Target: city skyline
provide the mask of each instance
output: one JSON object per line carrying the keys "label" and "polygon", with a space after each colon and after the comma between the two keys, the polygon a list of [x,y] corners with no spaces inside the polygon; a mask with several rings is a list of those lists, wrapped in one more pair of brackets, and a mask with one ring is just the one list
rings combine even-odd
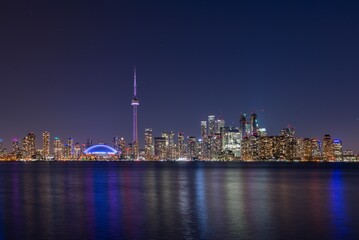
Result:
{"label": "city skyline", "polygon": [[260,115],[260,124],[266,127],[269,135],[274,135],[289,124],[295,127],[298,135],[321,138],[326,133],[340,137],[348,148],[358,152],[359,130],[359,114],[356,110],[358,81],[357,63],[359,34],[356,29],[359,19],[357,14],[358,3],[345,4],[340,2],[308,1],[286,3],[272,2],[239,2],[223,3],[182,1],[178,3],[161,2],[153,3],[111,2],[91,4],[85,9],[82,4],[52,3],[26,4],[20,9],[17,4],[5,3],[1,10],[4,21],[1,42],[3,53],[0,58],[2,84],[2,112],[0,137],[4,139],[7,147],[14,136],[22,137],[32,130],[39,135],[46,130],[64,139],[71,136],[83,141],[93,136],[95,142],[110,142],[113,136],[120,135],[129,140],[132,136],[132,118],[128,102],[132,97],[132,69],[135,64],[139,70],[141,105],[138,126],[140,137],[145,128],[152,128],[156,136],[165,131],[183,132],[189,135],[198,135],[198,124],[206,115],[215,115],[237,124],[241,112],[251,113],[252,109],[265,109]]}

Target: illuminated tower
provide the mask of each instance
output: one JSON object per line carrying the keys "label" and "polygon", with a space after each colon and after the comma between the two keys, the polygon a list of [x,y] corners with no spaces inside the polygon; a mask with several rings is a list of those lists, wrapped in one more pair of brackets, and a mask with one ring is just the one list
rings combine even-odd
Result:
{"label": "illuminated tower", "polygon": [[201,137],[202,139],[206,138],[207,134],[207,121],[201,121]]}
{"label": "illuminated tower", "polygon": [[50,153],[50,133],[47,131],[46,131],[42,134],[43,146],[43,156],[45,159],[49,157]]}
{"label": "illuminated tower", "polygon": [[241,114],[239,122],[240,128],[240,132],[242,136],[242,138],[243,138],[247,137],[246,130],[247,123],[246,114]]}
{"label": "illuminated tower", "polygon": [[221,127],[222,129],[225,125],[225,120],[223,119],[217,119],[219,120],[215,120],[215,133],[218,134],[221,132]]}
{"label": "illuminated tower", "polygon": [[250,132],[251,130],[251,135],[256,136],[257,134],[258,123],[257,122],[257,114],[253,113],[251,116],[250,121],[251,127]]}
{"label": "illuminated tower", "polygon": [[151,160],[153,159],[154,151],[153,139],[152,128],[148,128],[146,129],[145,130],[145,159],[147,160]]}
{"label": "illuminated tower", "polygon": [[212,136],[213,134],[214,136],[215,130],[215,117],[214,115],[210,115],[209,117],[208,115],[208,123],[209,127],[208,128],[208,135]]}
{"label": "illuminated tower", "polygon": [[137,97],[137,93],[136,74],[136,68],[134,68],[134,95],[131,104],[133,107],[133,132],[132,151],[134,159],[137,160],[139,155],[138,142],[138,136],[137,117],[137,107],[139,104],[139,100]]}

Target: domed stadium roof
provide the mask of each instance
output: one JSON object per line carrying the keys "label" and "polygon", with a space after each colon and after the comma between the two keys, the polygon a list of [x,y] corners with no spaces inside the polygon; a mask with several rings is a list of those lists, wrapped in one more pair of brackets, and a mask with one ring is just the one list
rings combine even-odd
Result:
{"label": "domed stadium roof", "polygon": [[102,144],[98,144],[100,145],[95,145],[88,148],[84,151],[85,154],[102,155],[108,155],[117,154],[117,151],[113,148],[109,146]]}

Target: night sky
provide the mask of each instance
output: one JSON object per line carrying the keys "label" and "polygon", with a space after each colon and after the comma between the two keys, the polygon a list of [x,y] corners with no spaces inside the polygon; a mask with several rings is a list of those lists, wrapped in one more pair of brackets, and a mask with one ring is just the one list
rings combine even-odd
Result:
{"label": "night sky", "polygon": [[0,61],[1,101],[0,136],[10,148],[12,137],[21,137],[32,131],[36,134],[40,143],[41,133],[47,130],[65,140],[70,137],[82,143],[88,138],[93,138],[95,143],[100,142],[111,144],[113,136],[120,135],[130,141],[132,125],[132,109],[130,104],[132,96],[133,66],[137,67],[139,107],[139,135],[141,146],[144,142],[144,128],[152,127],[156,136],[163,131],[182,131],[187,135],[200,136],[200,122],[212,114],[223,117],[228,125],[238,126],[240,112],[250,113],[254,109],[265,109],[258,113],[260,127],[267,127],[268,134],[275,135],[289,124],[295,127],[298,137],[322,137],[326,133],[343,140],[344,149],[353,149],[359,153],[359,124],[358,93],[359,81],[359,1],[316,1],[312,0],[290,1],[286,0],[278,1],[197,1],[130,1],[7,1],[0,6]]}

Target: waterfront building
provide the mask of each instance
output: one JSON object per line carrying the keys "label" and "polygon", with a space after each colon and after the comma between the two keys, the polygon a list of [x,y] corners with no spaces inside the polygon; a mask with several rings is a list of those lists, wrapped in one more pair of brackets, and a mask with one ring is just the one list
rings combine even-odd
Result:
{"label": "waterfront building", "polygon": [[23,142],[24,157],[29,159],[30,158],[34,158],[36,155],[35,138],[36,138],[34,133],[30,132],[32,133],[27,134],[24,139]]}
{"label": "waterfront building", "polygon": [[60,138],[56,137],[54,139],[54,156],[55,160],[62,160],[63,158],[63,152],[64,146],[61,141]]}
{"label": "waterfront building", "polygon": [[330,135],[329,134],[325,134],[323,138],[323,151],[322,156],[323,154],[323,160],[328,161],[333,161],[335,159],[334,155],[333,146],[333,142]]}
{"label": "waterfront building", "polygon": [[336,161],[343,161],[343,152],[342,141],[339,139],[335,139],[333,142],[333,149],[334,157]]}
{"label": "waterfront building", "polygon": [[[18,138],[13,138],[12,143],[12,153],[13,151],[14,155],[18,155],[22,153],[21,152],[20,142]],[[3,147],[1,146],[0,146],[1,149]]]}
{"label": "waterfront building", "polygon": [[246,114],[241,114],[240,117],[239,124],[239,128],[241,135],[242,139],[246,137],[247,137],[247,121]]}
{"label": "waterfront building", "polygon": [[250,134],[253,136],[257,136],[258,123],[257,120],[257,114],[253,113],[251,114],[250,123]]}
{"label": "waterfront building", "polygon": [[69,138],[68,141],[67,146],[68,144],[68,154],[67,159],[73,159],[74,155],[74,142],[73,138]]}
{"label": "waterfront building", "polygon": [[76,160],[80,159],[81,155],[82,155],[82,151],[80,150],[82,150],[81,146],[79,142],[76,142],[74,146],[74,159]]}
{"label": "waterfront building", "polygon": [[180,133],[182,132],[178,133],[178,144],[177,146],[178,158],[182,159],[186,157],[185,145],[184,138],[184,133]]}
{"label": "waterfront building", "polygon": [[321,143],[317,138],[313,138],[312,140],[311,138],[311,152],[312,150],[311,160],[317,160],[315,161],[322,160],[321,149]]}
{"label": "waterfront building", "polygon": [[155,137],[154,140],[154,156],[155,160],[166,160],[167,154],[167,149],[166,147],[167,143],[167,139],[164,137]]}
{"label": "waterfront building", "polygon": [[42,134],[42,142],[43,144],[42,155],[44,159],[48,159],[50,156],[50,132],[46,131]]}
{"label": "waterfront building", "polygon": [[188,159],[193,160],[197,160],[198,158],[199,149],[198,148],[198,143],[196,139],[197,138],[193,136],[189,136],[187,140],[187,147]]}
{"label": "waterfront building", "polygon": [[232,127],[222,127],[221,131],[222,141],[222,150],[225,151],[231,151],[234,155],[234,157],[240,157],[240,149],[241,139],[241,135],[238,128]]}
{"label": "waterfront building", "polygon": [[215,120],[215,134],[220,134],[222,128],[225,127],[225,120],[221,119],[217,119],[219,120]]}
{"label": "waterfront building", "polygon": [[91,139],[87,139],[86,142],[86,148],[88,148],[92,146],[93,144],[93,140]]}
{"label": "waterfront building", "polygon": [[154,148],[153,137],[152,128],[146,128],[145,131],[145,159],[148,160],[153,160],[154,154]]}
{"label": "waterfront building", "polygon": [[120,143],[119,145],[120,141],[120,140],[118,136],[115,136],[113,139],[113,148],[117,150],[115,151],[119,151],[120,149]]}
{"label": "waterfront building", "polygon": [[207,121],[201,121],[201,138],[203,139],[207,137]]}
{"label": "waterfront building", "polygon": [[208,115],[208,135],[214,135],[215,131],[215,117],[214,115],[210,115],[209,117]]}

